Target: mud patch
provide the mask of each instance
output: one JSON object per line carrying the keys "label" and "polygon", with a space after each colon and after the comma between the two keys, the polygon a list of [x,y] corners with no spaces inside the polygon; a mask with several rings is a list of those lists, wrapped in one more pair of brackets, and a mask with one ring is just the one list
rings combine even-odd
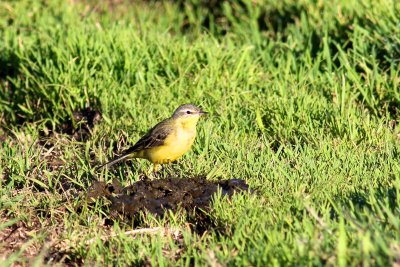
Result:
{"label": "mud patch", "polygon": [[97,181],[89,188],[87,196],[90,199],[96,199],[101,197],[105,197],[111,201],[110,209],[111,213],[111,220],[116,214],[120,214],[134,220],[138,220],[138,215],[143,212],[148,212],[161,217],[168,211],[176,212],[179,209],[187,212],[189,223],[195,232],[200,233],[216,227],[214,220],[209,216],[210,207],[213,197],[220,191],[222,196],[231,196],[236,192],[253,192],[245,182],[244,180],[236,179],[216,181],[208,181],[205,177],[195,178],[171,178],[152,180],[147,179],[136,182],[133,185],[123,188],[118,181],[113,181],[113,185]]}

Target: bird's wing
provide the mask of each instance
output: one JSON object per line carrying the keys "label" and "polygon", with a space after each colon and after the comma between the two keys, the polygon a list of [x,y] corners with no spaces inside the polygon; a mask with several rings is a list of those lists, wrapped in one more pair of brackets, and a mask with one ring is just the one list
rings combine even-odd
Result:
{"label": "bird's wing", "polygon": [[165,140],[173,130],[173,126],[170,121],[171,120],[167,119],[158,124],[148,131],[148,133],[143,136],[137,143],[130,148],[126,150],[123,154],[127,154],[140,151],[144,149],[160,146],[164,144]]}
{"label": "bird's wing", "polygon": [[158,124],[148,131],[148,133],[141,138],[135,145],[128,149],[124,151],[121,155],[102,165],[96,168],[97,170],[105,166],[109,167],[114,164],[129,157],[133,153],[141,151],[144,149],[160,146],[164,144],[165,140],[173,130],[173,123],[170,119],[166,119]]}

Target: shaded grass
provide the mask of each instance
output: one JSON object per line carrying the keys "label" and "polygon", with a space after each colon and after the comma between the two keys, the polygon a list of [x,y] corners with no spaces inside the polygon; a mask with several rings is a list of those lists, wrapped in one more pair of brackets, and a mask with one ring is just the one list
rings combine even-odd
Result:
{"label": "shaded grass", "polygon": [[[388,265],[399,261],[399,127],[399,5],[393,1],[337,1],[320,3],[287,0],[283,2],[211,2],[212,6],[203,3],[139,2],[109,6],[91,2],[71,3],[25,1],[1,3],[0,33],[4,40],[0,45],[0,117],[2,140],[0,146],[0,210],[5,221],[0,221],[1,232],[15,228],[32,233],[12,249],[3,249],[7,238],[0,241],[0,249],[6,264],[40,262],[75,264],[111,264],[192,265],[196,264],[249,265]],[[242,178],[259,191],[259,196],[238,195],[231,200],[216,198],[210,214],[218,228],[226,228],[224,235],[211,231],[199,236],[185,227],[185,213],[169,214],[161,220],[145,213],[137,225],[121,220],[109,226],[104,220],[104,206],[100,199],[91,207],[85,206],[83,193],[96,177],[106,180],[117,178],[126,184],[139,179],[139,175],[150,165],[146,162],[136,161],[120,165],[113,171],[95,175],[94,166],[134,143],[155,122],[168,116],[178,105],[188,102],[199,104],[214,115],[201,122],[197,139],[192,151],[175,165],[166,167],[160,176],[193,176],[206,175],[208,179]],[[74,121],[74,112],[87,108],[101,109],[103,121],[90,127],[88,138],[79,140],[57,131],[63,121]],[[180,236],[145,235],[135,238],[124,233],[133,227],[159,227],[180,228]],[[105,242],[100,241],[88,246],[86,241],[111,233],[121,233]],[[55,132],[43,141],[43,132]],[[27,253],[32,247],[39,248],[32,254]],[[50,248],[43,245],[52,239]]]}

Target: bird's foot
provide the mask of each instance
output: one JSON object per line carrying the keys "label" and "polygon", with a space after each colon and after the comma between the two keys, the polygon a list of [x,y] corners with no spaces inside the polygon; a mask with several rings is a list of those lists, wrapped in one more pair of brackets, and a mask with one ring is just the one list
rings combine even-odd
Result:
{"label": "bird's foot", "polygon": [[138,178],[140,179],[138,180],[152,180],[152,178],[146,173],[140,173]]}
{"label": "bird's foot", "polygon": [[153,180],[157,178],[156,175],[157,172],[161,169],[161,165],[157,164],[153,164],[155,165],[152,165],[150,169],[145,173],[143,174],[145,179],[148,179]]}
{"label": "bird's foot", "polygon": [[152,180],[157,179],[157,177],[156,173],[152,172],[147,172],[145,173],[139,174],[139,179],[142,180]]}

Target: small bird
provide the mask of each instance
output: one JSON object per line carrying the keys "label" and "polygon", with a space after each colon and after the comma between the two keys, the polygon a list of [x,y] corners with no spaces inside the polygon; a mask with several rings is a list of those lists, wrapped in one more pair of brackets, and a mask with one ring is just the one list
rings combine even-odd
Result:
{"label": "small bird", "polygon": [[121,155],[98,167],[97,170],[105,166],[108,167],[124,159],[141,158],[149,160],[153,165],[147,174],[151,174],[152,172],[156,172],[161,168],[161,164],[169,163],[176,160],[189,150],[194,142],[196,135],[196,126],[199,118],[207,113],[200,108],[192,104],[185,104],[178,107],[174,112],[171,117],[162,121],[149,130],[135,145],[125,151]]}

